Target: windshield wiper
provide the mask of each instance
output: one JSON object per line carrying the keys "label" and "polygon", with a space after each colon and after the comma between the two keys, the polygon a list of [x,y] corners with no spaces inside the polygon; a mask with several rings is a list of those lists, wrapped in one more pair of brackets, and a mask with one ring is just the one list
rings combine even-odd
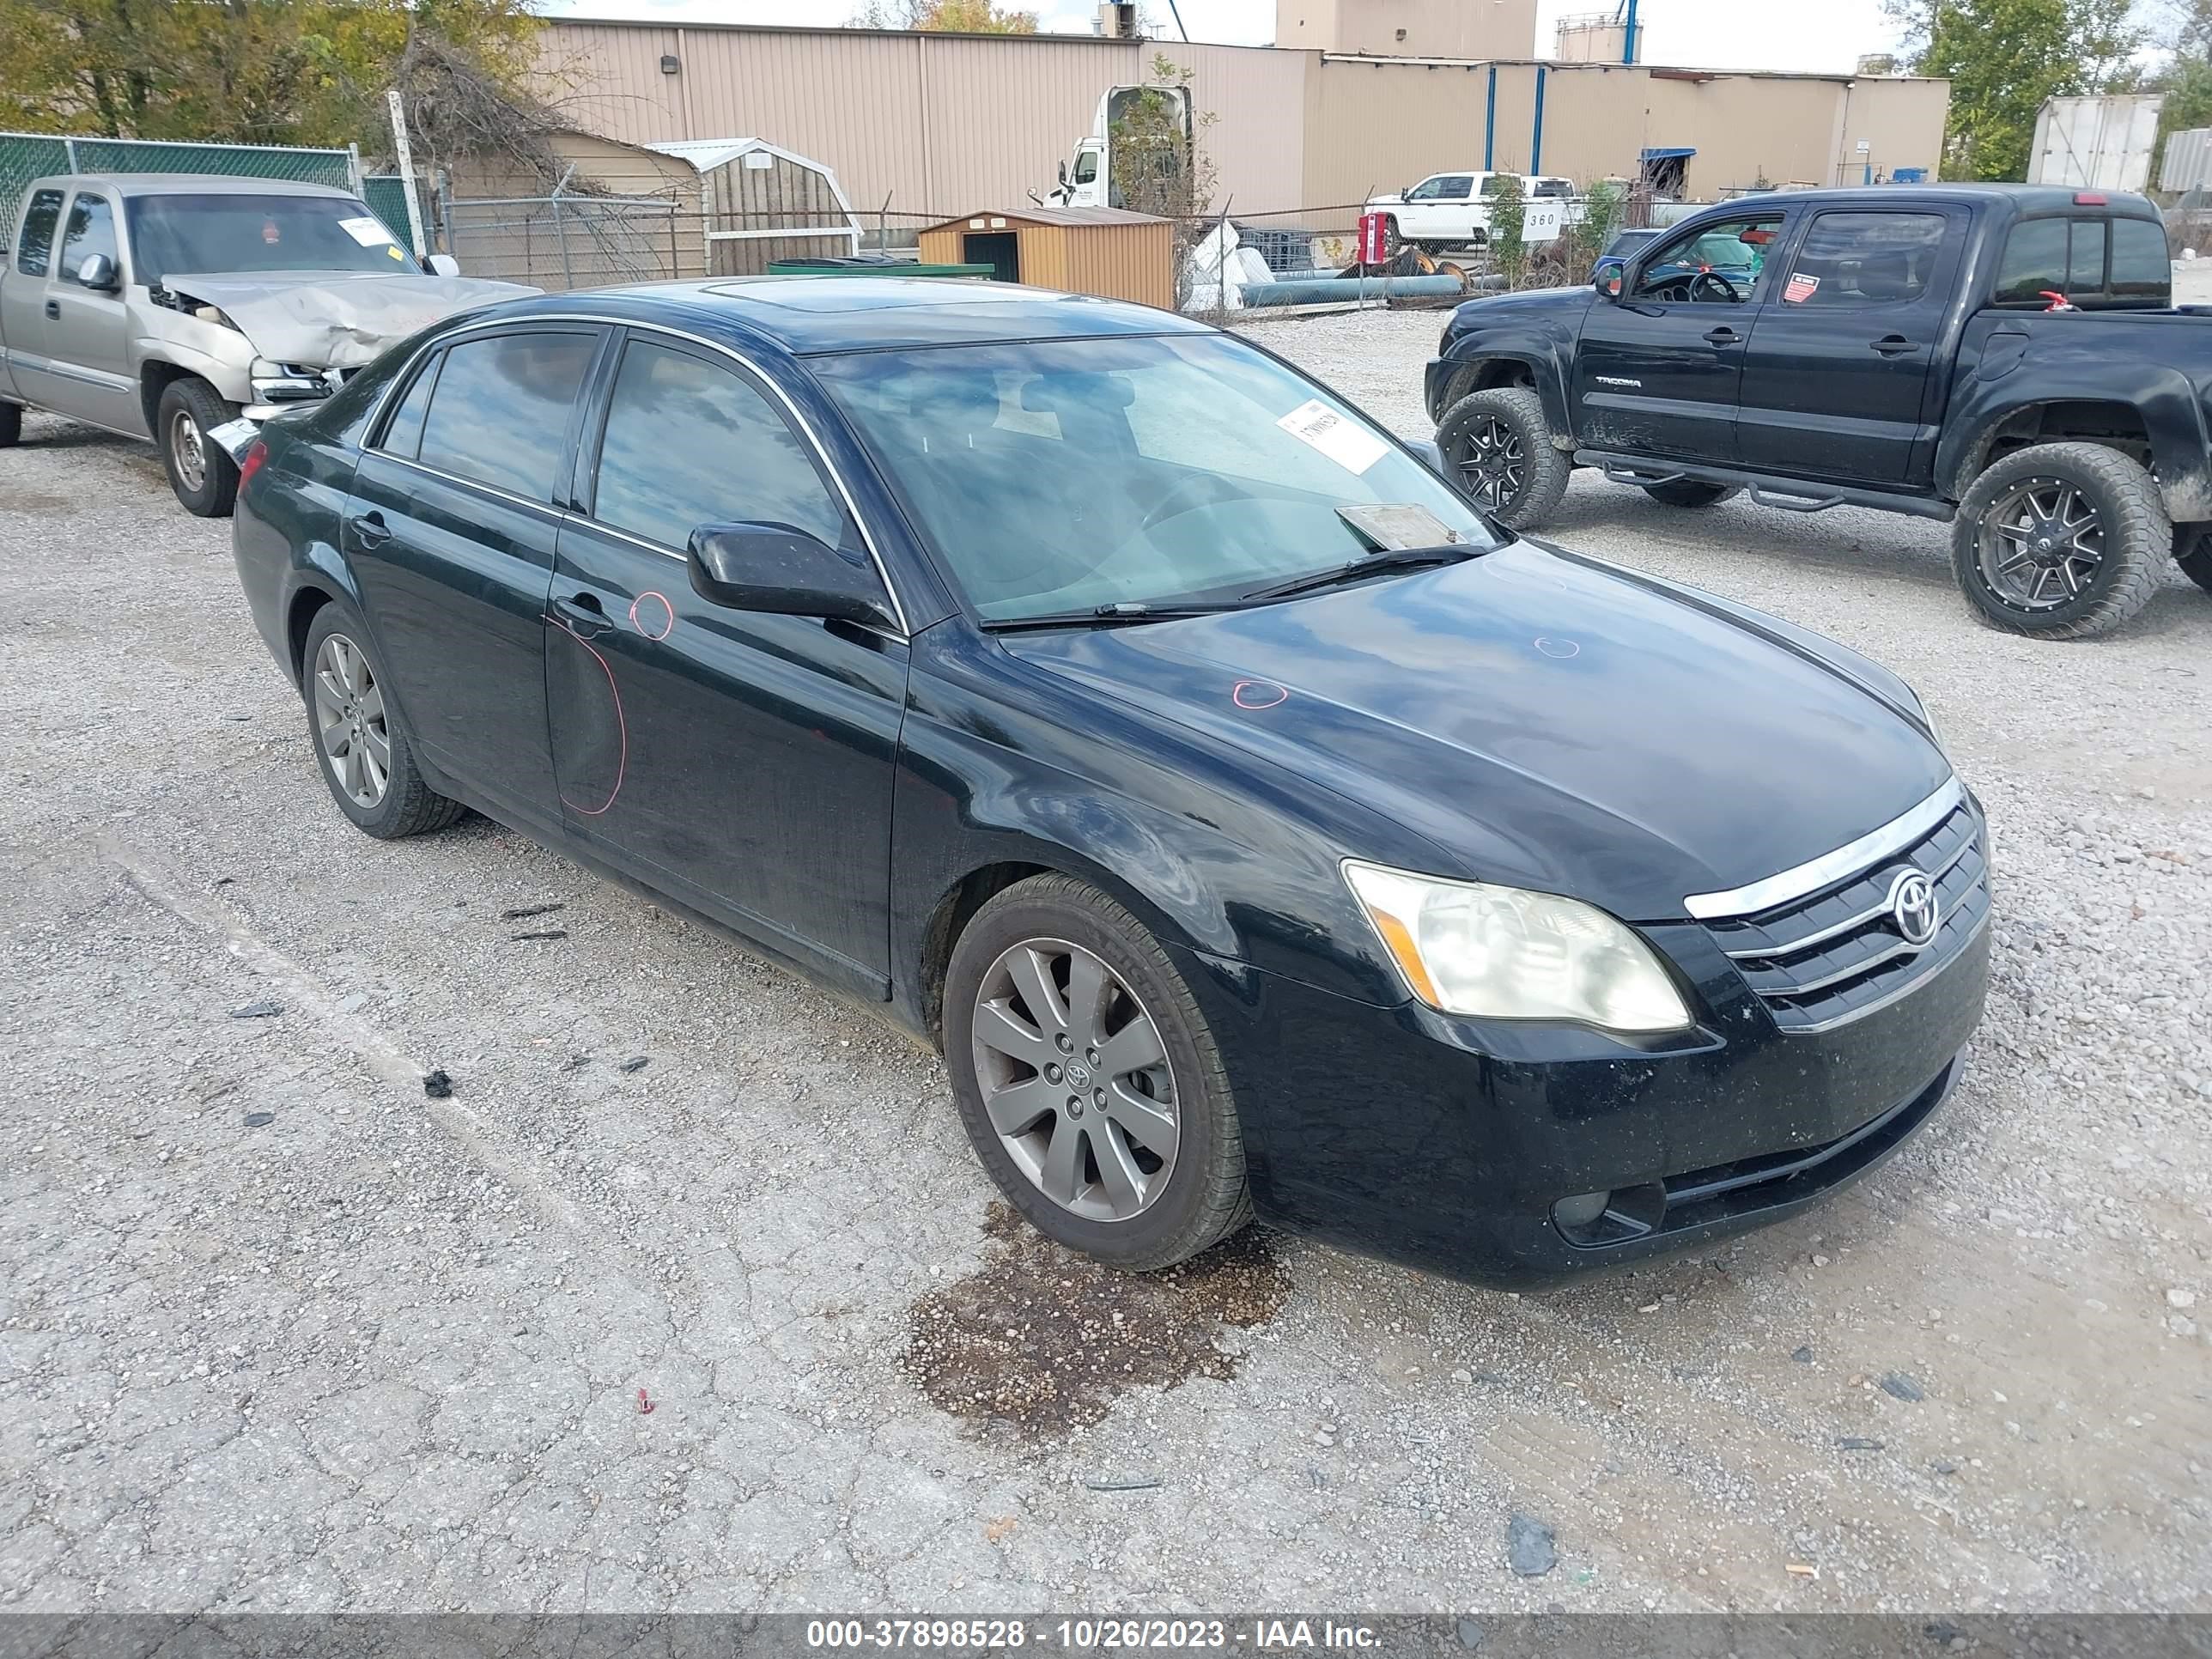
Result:
{"label": "windshield wiper", "polygon": [[1216,613],[1240,608],[1240,604],[1153,605],[1139,602],[1106,604],[1087,609],[1044,613],[1028,617],[981,619],[980,626],[986,630],[996,632],[1083,626],[1105,626],[1164,621]]}
{"label": "windshield wiper", "polygon": [[1443,545],[1384,550],[1333,568],[1255,590],[1242,596],[1245,603],[1279,599],[1384,573],[1455,562],[1475,556],[1483,550],[1468,544]]}

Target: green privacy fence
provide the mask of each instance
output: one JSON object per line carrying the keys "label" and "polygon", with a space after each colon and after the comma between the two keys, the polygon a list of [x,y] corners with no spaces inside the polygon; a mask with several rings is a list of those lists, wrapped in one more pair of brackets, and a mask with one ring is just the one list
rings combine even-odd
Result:
{"label": "green privacy fence", "polygon": [[[359,159],[352,150],[121,140],[101,137],[0,132],[0,224],[12,229],[23,192],[32,179],[48,174],[69,173],[194,173],[282,179],[352,189],[359,180]],[[391,211],[372,197],[370,204],[405,237],[404,204],[392,179]]]}
{"label": "green privacy fence", "polygon": [[[404,180],[398,176],[377,176],[362,179],[361,198],[403,246],[411,246]],[[425,201],[422,205],[427,214],[429,204]]]}

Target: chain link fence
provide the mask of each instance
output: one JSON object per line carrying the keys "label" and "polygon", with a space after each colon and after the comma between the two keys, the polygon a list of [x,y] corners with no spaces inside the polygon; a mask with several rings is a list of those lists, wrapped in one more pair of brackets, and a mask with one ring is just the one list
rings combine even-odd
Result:
{"label": "chain link fence", "polygon": [[352,150],[131,140],[0,131],[0,221],[11,228],[25,190],[33,179],[46,175],[74,173],[201,173],[280,179],[354,189],[359,178],[359,160]]}

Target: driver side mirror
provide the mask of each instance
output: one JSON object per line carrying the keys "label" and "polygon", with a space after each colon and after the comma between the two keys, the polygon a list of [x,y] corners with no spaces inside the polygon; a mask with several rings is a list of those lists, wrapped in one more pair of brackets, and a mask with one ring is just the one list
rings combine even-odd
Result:
{"label": "driver side mirror", "polygon": [[1060,186],[1064,189],[1069,185],[1069,176],[1067,164],[1064,159],[1058,162],[1058,182]]}
{"label": "driver side mirror", "polygon": [[445,277],[458,276],[461,272],[459,263],[454,256],[447,253],[434,252],[427,256],[426,262],[429,274]]}
{"label": "driver side mirror", "polygon": [[1624,291],[1626,266],[1624,262],[1617,258],[1600,259],[1594,270],[1593,287],[1601,296],[1609,300],[1620,300]]}
{"label": "driver side mirror", "polygon": [[873,566],[833,549],[809,533],[780,524],[736,522],[700,526],[690,537],[686,562],[693,590],[709,603],[726,609],[843,621],[885,629],[896,628]]}
{"label": "driver side mirror", "polygon": [[76,276],[79,286],[95,292],[112,293],[120,289],[119,276],[114,259],[106,253],[94,253],[86,257],[76,268]]}

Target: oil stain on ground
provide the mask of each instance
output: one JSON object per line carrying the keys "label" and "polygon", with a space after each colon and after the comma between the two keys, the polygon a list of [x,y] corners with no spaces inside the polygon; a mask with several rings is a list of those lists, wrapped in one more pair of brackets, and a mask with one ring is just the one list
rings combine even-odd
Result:
{"label": "oil stain on ground", "polygon": [[1239,1361],[1215,1344],[1223,1324],[1248,1329],[1275,1316],[1290,1295],[1290,1279],[1262,1231],[1249,1226],[1207,1252],[1157,1274],[1121,1273],[1066,1250],[1030,1228],[1008,1205],[994,1201],[984,1228],[997,1243],[994,1257],[965,1279],[925,1296],[913,1309],[903,1365],[934,1404],[957,1417],[1004,1422],[1028,1438],[1054,1437],[1103,1420],[1117,1395],[1137,1386],[1174,1387],[1191,1376],[1229,1377]]}

